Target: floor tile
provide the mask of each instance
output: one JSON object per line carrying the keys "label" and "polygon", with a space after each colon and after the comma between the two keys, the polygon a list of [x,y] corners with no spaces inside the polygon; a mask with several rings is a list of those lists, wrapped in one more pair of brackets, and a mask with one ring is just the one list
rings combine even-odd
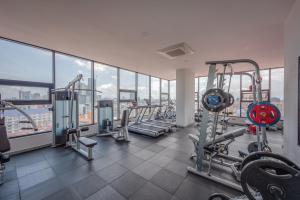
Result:
{"label": "floor tile", "polygon": [[110,186],[107,186],[105,187],[99,191],[92,195],[88,198],[86,199],[89,200],[126,200],[125,198]]}
{"label": "floor tile", "polygon": [[142,163],[144,162],[144,160],[140,158],[133,155],[131,155],[117,162],[121,165],[127,168],[128,169],[132,169],[136,167]]}
{"label": "floor tile", "polygon": [[43,182],[55,177],[56,175],[54,171],[50,168],[46,168],[48,169],[41,170],[37,172],[30,174],[27,175],[20,178],[19,179],[19,183],[20,189],[21,191],[37,185]]}
{"label": "floor tile", "polygon": [[44,200],[80,200],[79,196],[77,196],[77,195],[74,191],[69,188],[65,188],[61,190],[43,199]]}
{"label": "floor tile", "polygon": [[156,174],[155,174],[151,180],[151,182],[167,191],[168,192],[172,194],[174,194],[177,189],[182,182],[184,178],[168,170],[162,169]]}
{"label": "floor tile", "polygon": [[158,153],[165,149],[166,147],[156,144],[154,144],[150,145],[150,146],[146,148],[146,150],[151,151],[155,153]]}
{"label": "floor tile", "polygon": [[181,176],[185,177],[187,174],[187,169],[188,165],[176,160],[173,160],[168,163],[168,165],[164,168],[171,171]]}
{"label": "floor tile", "polygon": [[124,167],[117,163],[116,163],[96,172],[96,174],[107,182],[110,182],[118,178],[124,174],[128,171],[128,169]]}
{"label": "floor tile", "polygon": [[4,198],[10,196],[14,194],[19,193],[19,189],[18,180],[14,180],[12,181],[6,182],[2,185],[0,187],[0,198]]}
{"label": "floor tile", "polygon": [[169,158],[169,157],[158,154],[156,154],[156,155],[148,160],[149,161],[161,167],[165,167],[172,159],[173,158]]}
{"label": "floor tile", "polygon": [[145,162],[133,169],[132,171],[137,174],[148,180],[150,180],[159,170],[160,172],[161,167],[159,167],[159,166],[148,161],[146,162]]}
{"label": "floor tile", "polygon": [[28,165],[21,167],[17,168],[17,175],[19,178],[24,176],[38,171],[44,169],[49,168],[50,166],[46,160],[39,162],[29,165]]}
{"label": "floor tile", "polygon": [[84,165],[74,170],[72,170],[59,176],[59,179],[66,185],[64,186],[69,186],[87,177],[93,173],[94,171],[91,169],[90,169],[88,165]]}
{"label": "floor tile", "polygon": [[146,180],[140,176],[132,172],[127,172],[127,173],[114,181],[111,184],[112,187],[119,192],[119,193],[127,198],[134,193],[143,186],[146,182]]}
{"label": "floor tile", "polygon": [[60,180],[56,177],[48,180],[36,186],[26,190],[22,191],[21,190],[21,194],[22,200],[39,200],[51,195],[63,189],[64,187],[64,186]]}
{"label": "floor tile", "polygon": [[144,148],[144,150],[134,153],[134,155],[144,160],[148,160],[149,159],[155,155],[156,154],[151,151],[145,150]]}
{"label": "floor tile", "polygon": [[171,194],[154,185],[153,184],[148,182],[147,184],[146,184],[131,197],[129,198],[132,200],[169,200],[172,198]]}
{"label": "floor tile", "polygon": [[73,184],[72,187],[81,198],[84,199],[88,197],[96,192],[102,188],[106,186],[106,182],[95,174],[93,174]]}

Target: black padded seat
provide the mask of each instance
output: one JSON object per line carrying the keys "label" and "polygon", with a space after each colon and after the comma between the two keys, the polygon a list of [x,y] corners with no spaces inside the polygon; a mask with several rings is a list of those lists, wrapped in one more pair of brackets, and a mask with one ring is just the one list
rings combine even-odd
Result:
{"label": "black padded seat", "polygon": [[77,133],[77,129],[73,128],[71,129],[67,129],[67,134],[76,134]]}
{"label": "black padded seat", "polygon": [[0,163],[4,163],[9,162],[10,158],[10,156],[8,155],[0,154]]}
{"label": "black padded seat", "polygon": [[87,147],[92,147],[96,145],[97,143],[97,141],[84,137],[80,137],[78,141],[82,144]]}
{"label": "black padded seat", "polygon": [[89,127],[83,127],[79,130],[82,132],[88,131],[89,129]]}

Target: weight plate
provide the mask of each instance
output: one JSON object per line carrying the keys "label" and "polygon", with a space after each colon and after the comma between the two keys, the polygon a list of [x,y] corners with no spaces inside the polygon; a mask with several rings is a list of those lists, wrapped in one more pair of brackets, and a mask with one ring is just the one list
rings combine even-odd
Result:
{"label": "weight plate", "polygon": [[260,126],[273,125],[277,123],[280,119],[281,118],[281,114],[279,110],[275,105],[266,102],[262,102],[260,103],[253,103],[248,106],[247,114],[247,118],[254,124]]}
{"label": "weight plate", "polygon": [[234,99],[233,95],[229,93],[227,93],[228,97],[229,101],[228,99],[228,103],[227,107],[229,107],[233,105],[235,100]]}
{"label": "weight plate", "polygon": [[296,169],[300,171],[300,168],[291,161],[288,159],[278,154],[276,154],[269,152],[255,152],[250,154],[242,161],[240,169],[241,169],[249,163],[256,160],[265,159],[270,159],[279,161],[277,162],[282,162],[291,167]]}
{"label": "weight plate", "polygon": [[249,163],[244,167],[241,173],[241,185],[246,196],[251,200],[256,200],[258,195],[262,197],[262,199],[271,200],[278,200],[293,200],[300,199],[300,193],[299,188],[300,180],[299,175],[300,171],[299,171],[294,168],[289,166],[284,163],[267,159],[262,160],[256,160]]}
{"label": "weight plate", "polygon": [[215,89],[211,89],[206,91],[203,96],[202,99],[202,101],[203,107],[209,111],[214,112],[219,112],[226,108],[228,104],[229,98],[228,100],[228,96],[223,90],[216,88]]}

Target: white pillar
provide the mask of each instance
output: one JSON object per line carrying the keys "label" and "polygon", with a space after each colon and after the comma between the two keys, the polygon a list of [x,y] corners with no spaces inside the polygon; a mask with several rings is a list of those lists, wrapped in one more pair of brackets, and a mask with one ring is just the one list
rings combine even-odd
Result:
{"label": "white pillar", "polygon": [[194,123],[194,86],[195,88],[194,79],[194,73],[192,70],[188,69],[177,69],[176,72],[176,122],[177,126],[181,127],[185,127],[190,125]]}
{"label": "white pillar", "polygon": [[300,77],[298,75],[298,61],[300,53],[300,28],[299,24],[300,12],[300,0],[295,1],[290,13],[285,22],[284,39],[284,67],[285,65],[284,74],[284,155],[290,159],[297,164],[300,165],[300,144],[298,144],[298,140],[300,136],[298,133],[298,126],[300,126],[298,115],[298,112],[300,112],[300,108],[298,106],[298,101],[300,101],[298,98],[298,81]]}

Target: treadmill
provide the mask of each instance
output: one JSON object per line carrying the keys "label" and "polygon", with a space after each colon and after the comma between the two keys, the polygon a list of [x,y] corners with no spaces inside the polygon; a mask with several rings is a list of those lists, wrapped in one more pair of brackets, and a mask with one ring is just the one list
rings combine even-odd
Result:
{"label": "treadmill", "polygon": [[144,124],[141,120],[143,115],[145,114],[147,106],[140,106],[134,105],[130,107],[129,106],[130,113],[134,110],[138,110],[137,116],[135,117],[135,121],[131,123],[129,123],[128,128],[129,131],[135,133],[146,135],[153,137],[157,137],[164,134],[168,131],[168,129],[161,127],[155,126],[148,124]]}
{"label": "treadmill", "polygon": [[[155,105],[148,105],[146,109],[144,110],[146,110],[149,109],[150,111],[148,118],[149,119],[143,120],[144,115],[143,113],[142,118],[143,123],[148,124],[154,126],[162,127],[168,129],[169,131],[169,132],[173,130],[176,126],[176,124],[163,121],[164,120],[155,120],[154,121],[153,116],[155,112],[156,108],[162,107],[163,106]],[[147,111],[143,112],[145,113]]]}

